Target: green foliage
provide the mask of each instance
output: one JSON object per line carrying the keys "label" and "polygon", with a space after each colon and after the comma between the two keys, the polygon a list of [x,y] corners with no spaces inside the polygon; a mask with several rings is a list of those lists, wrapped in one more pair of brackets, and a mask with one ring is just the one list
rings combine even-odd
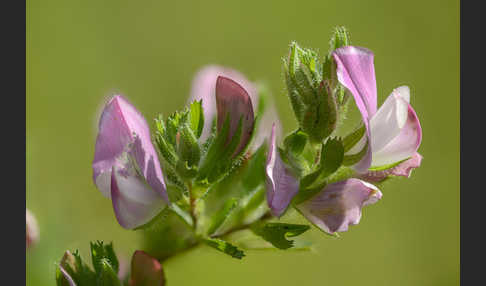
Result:
{"label": "green foliage", "polygon": [[[264,185],[265,181],[265,175],[264,171],[265,165],[267,144],[263,143],[247,160],[242,160],[240,167],[220,181],[210,186],[205,194],[196,201],[198,220],[197,233],[204,235],[220,235],[234,228],[250,223],[264,215],[267,210],[266,206]],[[225,218],[222,220],[217,218]]]}
{"label": "green foliage", "polygon": [[208,230],[208,235],[212,235],[213,234],[218,230],[238,204],[238,200],[235,198],[231,198],[231,199],[225,202],[221,210],[220,210],[215,214],[211,220],[211,223]]}
{"label": "green foliage", "polygon": [[245,255],[243,251],[239,249],[235,246],[226,241],[220,239],[214,238],[208,238],[204,240],[206,244],[224,253],[229,255],[234,258],[238,259],[242,259]]}
{"label": "green foliage", "polygon": [[117,274],[119,267],[119,263],[114,251],[112,243],[108,244],[109,245],[104,245],[103,241],[90,242],[92,262],[96,272],[100,272],[103,266],[101,265],[105,259]]}
{"label": "green foliage", "polygon": [[204,127],[204,114],[202,106],[202,100],[198,101],[195,101],[191,103],[190,110],[189,119],[190,117],[190,126],[194,133],[197,138],[200,138],[201,135]]}
{"label": "green foliage", "polygon": [[[59,265],[69,274],[77,286],[90,286],[94,285],[101,286],[117,286],[121,285],[117,275],[119,268],[119,263],[113,248],[112,243],[105,245],[102,241],[90,242],[91,250],[91,254],[94,271],[86,264],[83,261],[77,250],[72,254],[67,250]],[[57,285],[70,285],[58,267],[56,271],[56,281]]]}
{"label": "green foliage", "polygon": [[307,225],[292,224],[282,223],[266,223],[262,222],[252,225],[251,230],[256,234],[260,236],[265,240],[269,242],[274,246],[280,249],[287,249],[292,247],[294,243],[294,240],[289,240],[286,238],[295,237],[305,232],[311,228]]}
{"label": "green foliage", "polygon": [[230,119],[228,114],[225,120],[222,127],[210,144],[207,152],[202,161],[196,180],[200,182],[205,180],[209,183],[213,183],[220,179],[229,173],[230,169],[237,159],[234,153],[239,144],[242,133],[242,120],[239,121],[238,127],[233,136],[229,138]]}
{"label": "green foliage", "polygon": [[288,135],[285,139],[283,143],[284,143],[284,147],[286,151],[294,156],[299,156],[302,152],[303,151],[308,140],[308,135],[301,130],[302,129],[297,129],[297,130]]}
{"label": "green foliage", "polygon": [[362,125],[362,126],[349,134],[343,139],[344,151],[345,152],[347,152],[348,151],[360,141],[364,135],[366,131],[366,129],[364,125]]}
{"label": "green foliage", "polygon": [[328,177],[338,170],[338,168],[342,165],[344,158],[344,147],[341,139],[337,138],[330,138],[321,146],[320,159],[315,171],[311,172],[301,179],[299,193],[294,197],[293,202],[295,205],[308,199],[321,190],[327,183]]}
{"label": "green foliage", "polygon": [[[260,236],[256,234],[250,229],[243,229],[231,233],[224,237],[226,240],[231,241],[231,243],[239,248],[246,250],[253,250],[277,251],[282,250],[276,247],[271,243],[267,241]],[[309,241],[305,240],[300,237],[296,237],[293,241],[293,245],[291,248],[287,248],[286,251],[306,251],[310,250],[312,245]]]}
{"label": "green foliage", "polygon": [[353,165],[357,163],[366,155],[368,147],[369,141],[367,141],[365,145],[362,149],[362,150],[355,154],[347,155],[344,156],[343,163],[344,166],[349,166]]}

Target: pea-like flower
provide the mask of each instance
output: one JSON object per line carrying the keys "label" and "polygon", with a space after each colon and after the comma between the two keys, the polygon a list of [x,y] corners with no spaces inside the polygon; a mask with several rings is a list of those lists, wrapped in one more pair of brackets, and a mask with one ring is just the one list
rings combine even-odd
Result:
{"label": "pea-like flower", "polygon": [[116,95],[108,102],[103,111],[99,123],[99,132],[96,140],[94,161],[92,165],[93,169],[93,178],[97,187],[106,197],[111,198],[116,218],[122,227],[130,229],[140,226],[148,222],[160,212],[169,202],[162,172],[157,154],[151,140],[149,128],[144,118],[133,105],[120,95]]}
{"label": "pea-like flower", "polygon": [[409,176],[412,169],[420,166],[422,156],[416,152],[421,144],[422,132],[420,123],[416,114],[410,103],[410,89],[406,86],[397,87],[377,111],[377,100],[376,83],[373,59],[374,55],[371,51],[360,47],[347,46],[334,50],[333,56],[337,66],[337,75],[339,82],[351,92],[362,117],[366,132],[360,141],[348,151],[346,155],[359,153],[363,148],[367,148],[366,153],[362,159],[354,165],[355,170],[365,178],[376,181],[383,179],[388,175]]}
{"label": "pea-like flower", "polygon": [[[215,65],[209,65],[200,69],[196,74],[193,80],[190,96],[188,102],[202,99],[202,104],[204,112],[205,122],[203,132],[200,138],[204,139],[208,137],[210,133],[213,120],[216,118],[217,111],[216,96],[216,86],[218,77],[221,76],[232,80],[240,85],[248,95],[252,104],[253,110],[258,110],[259,95],[257,86],[246,78],[243,74],[235,70],[226,67]],[[252,145],[257,147],[268,137],[268,133],[271,129],[272,123],[277,122],[276,129],[277,134],[281,134],[281,128],[276,109],[272,102],[268,100],[269,102],[265,104],[265,111],[259,121]]]}
{"label": "pea-like flower", "polygon": [[277,149],[276,139],[275,124],[273,124],[272,129],[267,156],[266,166],[265,170],[266,174],[266,192],[267,202],[272,214],[275,216],[280,217],[284,212],[286,210],[292,199],[299,191],[299,182],[289,167],[284,164]]}
{"label": "pea-like flower", "polygon": [[310,199],[296,206],[304,216],[315,225],[322,230],[330,234],[347,231],[349,225],[354,225],[358,224],[361,218],[362,211],[362,207],[368,205],[375,203],[382,198],[382,193],[373,185],[364,181],[354,178],[345,180],[327,185],[324,189]]}

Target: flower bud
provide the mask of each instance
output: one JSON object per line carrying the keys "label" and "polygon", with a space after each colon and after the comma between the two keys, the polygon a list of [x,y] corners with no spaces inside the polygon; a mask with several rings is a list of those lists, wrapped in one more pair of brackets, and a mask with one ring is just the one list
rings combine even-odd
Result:
{"label": "flower bud", "polygon": [[131,267],[131,273],[130,286],[143,286],[145,285],[162,286],[166,284],[164,273],[162,266],[158,260],[152,257],[143,251],[137,250],[134,254],[132,258]]}
{"label": "flower bud", "polygon": [[302,130],[308,134],[311,142],[320,142],[331,134],[334,130],[336,126],[337,116],[337,104],[333,93],[330,88],[328,79],[323,79],[322,74],[323,67],[317,53],[309,49],[300,48],[294,41],[290,47],[290,51],[288,59],[284,61],[284,65],[287,88],[290,100],[296,117]]}

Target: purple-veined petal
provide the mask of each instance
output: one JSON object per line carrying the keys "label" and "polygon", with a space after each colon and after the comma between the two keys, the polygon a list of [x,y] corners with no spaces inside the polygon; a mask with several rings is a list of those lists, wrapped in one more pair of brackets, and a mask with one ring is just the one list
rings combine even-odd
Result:
{"label": "purple-veined petal", "polygon": [[358,179],[352,178],[327,185],[323,190],[308,200],[296,206],[306,218],[322,230],[330,234],[347,231],[349,225],[355,225],[359,223],[362,213],[361,211],[362,207],[376,202],[381,199],[382,193],[374,185]]}
{"label": "purple-veined petal", "polygon": [[229,116],[229,129],[228,140],[234,136],[238,128],[240,119],[242,119],[242,132],[239,144],[233,154],[239,154],[247,145],[252,135],[254,124],[254,115],[252,102],[247,92],[241,85],[230,79],[225,77],[219,76],[216,82],[216,103],[218,115],[217,118],[217,127],[220,131],[227,116]]}
{"label": "purple-veined petal", "polygon": [[[365,48],[349,46],[336,49],[333,53],[333,57],[336,63],[337,67],[336,71],[339,82],[351,92],[358,108],[362,116],[363,122],[366,128],[366,137],[369,141],[370,136],[369,121],[376,111],[377,99],[376,83],[374,65],[374,56],[372,52]],[[372,149],[371,144],[368,144],[366,155],[356,164],[353,166],[356,171],[363,172],[371,165],[372,154],[371,156]],[[360,150],[356,152],[349,152],[347,155],[358,153]],[[364,141],[363,147],[367,141]]]}
{"label": "purple-veined petal", "polygon": [[137,250],[133,255],[131,263],[131,271],[130,286],[141,286],[145,285],[162,286],[166,284],[165,279],[164,272],[162,266],[158,260],[152,257],[143,251]]}
{"label": "purple-veined petal", "polygon": [[423,157],[419,153],[415,152],[411,158],[391,168],[377,171],[371,170],[364,174],[360,175],[360,178],[367,181],[376,182],[382,181],[386,178],[391,175],[396,176],[401,176],[409,178],[413,169],[418,168],[420,165]]}
{"label": "purple-veined petal", "polygon": [[95,153],[93,164],[93,179],[98,188],[106,197],[110,197],[111,191],[110,183],[111,181],[111,171],[117,160],[124,151],[128,144],[133,144],[134,140],[136,146],[133,150],[139,169],[149,184],[159,195],[167,200],[166,188],[157,154],[151,140],[149,128],[144,118],[133,105],[120,95],[115,95],[108,103],[105,107],[100,118],[98,135],[96,140]]}
{"label": "purple-veined petal", "polygon": [[37,221],[34,215],[27,209],[26,210],[26,248],[30,248],[31,247],[37,243],[39,239],[39,230]]}
{"label": "purple-veined petal", "polygon": [[268,205],[271,211],[274,216],[280,217],[287,208],[294,196],[298,193],[299,187],[299,182],[292,174],[281,159],[276,146],[276,126],[273,124],[266,164],[266,192]]}
{"label": "purple-veined petal", "polygon": [[374,166],[375,154],[381,150],[401,132],[407,121],[408,115],[408,109],[409,103],[405,99],[410,97],[410,92],[408,86],[404,86],[397,88],[391,93],[373,116],[370,121],[371,144],[371,148],[373,151],[373,155],[372,166]]}
{"label": "purple-veined petal", "polygon": [[418,118],[412,106],[407,101],[407,118],[405,123],[398,134],[387,144],[379,150],[373,150],[372,166],[375,167],[392,164],[410,157],[415,154],[421,144],[422,134],[421,126]]}
{"label": "purple-veined petal", "polygon": [[60,265],[59,266],[60,272],[61,272],[63,276],[69,284],[71,286],[76,286],[76,284],[72,278],[64,268]]}
{"label": "purple-veined petal", "polygon": [[[258,98],[257,89],[254,84],[249,81],[244,75],[237,71],[226,67],[215,65],[209,65],[200,69],[196,74],[192,82],[192,86],[188,104],[193,101],[202,99],[202,106],[204,111],[205,125],[201,137],[204,141],[209,135],[211,130],[211,124],[217,113],[216,106],[215,91],[216,93],[216,83],[218,76],[223,76],[231,79],[240,84],[247,92],[254,104],[258,104]],[[257,106],[254,107],[256,111]]]}
{"label": "purple-veined petal", "polygon": [[161,210],[167,206],[166,200],[153,190],[151,186],[146,182],[144,177],[135,168],[134,158],[130,160],[130,153],[126,153],[125,157],[121,157],[117,163],[113,166],[111,174],[111,195],[112,203],[117,220],[121,226],[127,229],[132,229],[147,223],[157,215]]}

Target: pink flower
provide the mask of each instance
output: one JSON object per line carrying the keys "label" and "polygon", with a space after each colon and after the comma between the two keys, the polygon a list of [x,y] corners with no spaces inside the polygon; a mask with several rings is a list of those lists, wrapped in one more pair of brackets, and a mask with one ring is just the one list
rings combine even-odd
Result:
{"label": "pink flower", "polygon": [[92,166],[94,182],[100,191],[107,197],[112,199],[113,206],[117,220],[122,227],[129,229],[145,224],[158,214],[169,202],[165,184],[157,154],[151,140],[149,128],[143,116],[122,96],[116,94],[107,104],[104,109],[99,122],[99,131],[96,141],[95,154]]}
{"label": "pink flower", "polygon": [[[412,169],[418,167],[421,161],[421,156],[416,152],[420,146],[422,135],[420,123],[416,114],[410,103],[410,89],[406,86],[397,87],[377,111],[377,103],[376,84],[373,60],[374,56],[372,52],[364,48],[349,46],[335,49],[333,56],[337,66],[337,75],[339,82],[351,92],[360,111],[366,130],[366,135],[345,154],[348,155],[360,152],[368,142],[366,155],[360,161],[353,166],[359,174],[367,174],[369,169],[389,169],[388,174],[403,176],[409,176]],[[392,168],[398,163],[404,164],[399,168]]]}

